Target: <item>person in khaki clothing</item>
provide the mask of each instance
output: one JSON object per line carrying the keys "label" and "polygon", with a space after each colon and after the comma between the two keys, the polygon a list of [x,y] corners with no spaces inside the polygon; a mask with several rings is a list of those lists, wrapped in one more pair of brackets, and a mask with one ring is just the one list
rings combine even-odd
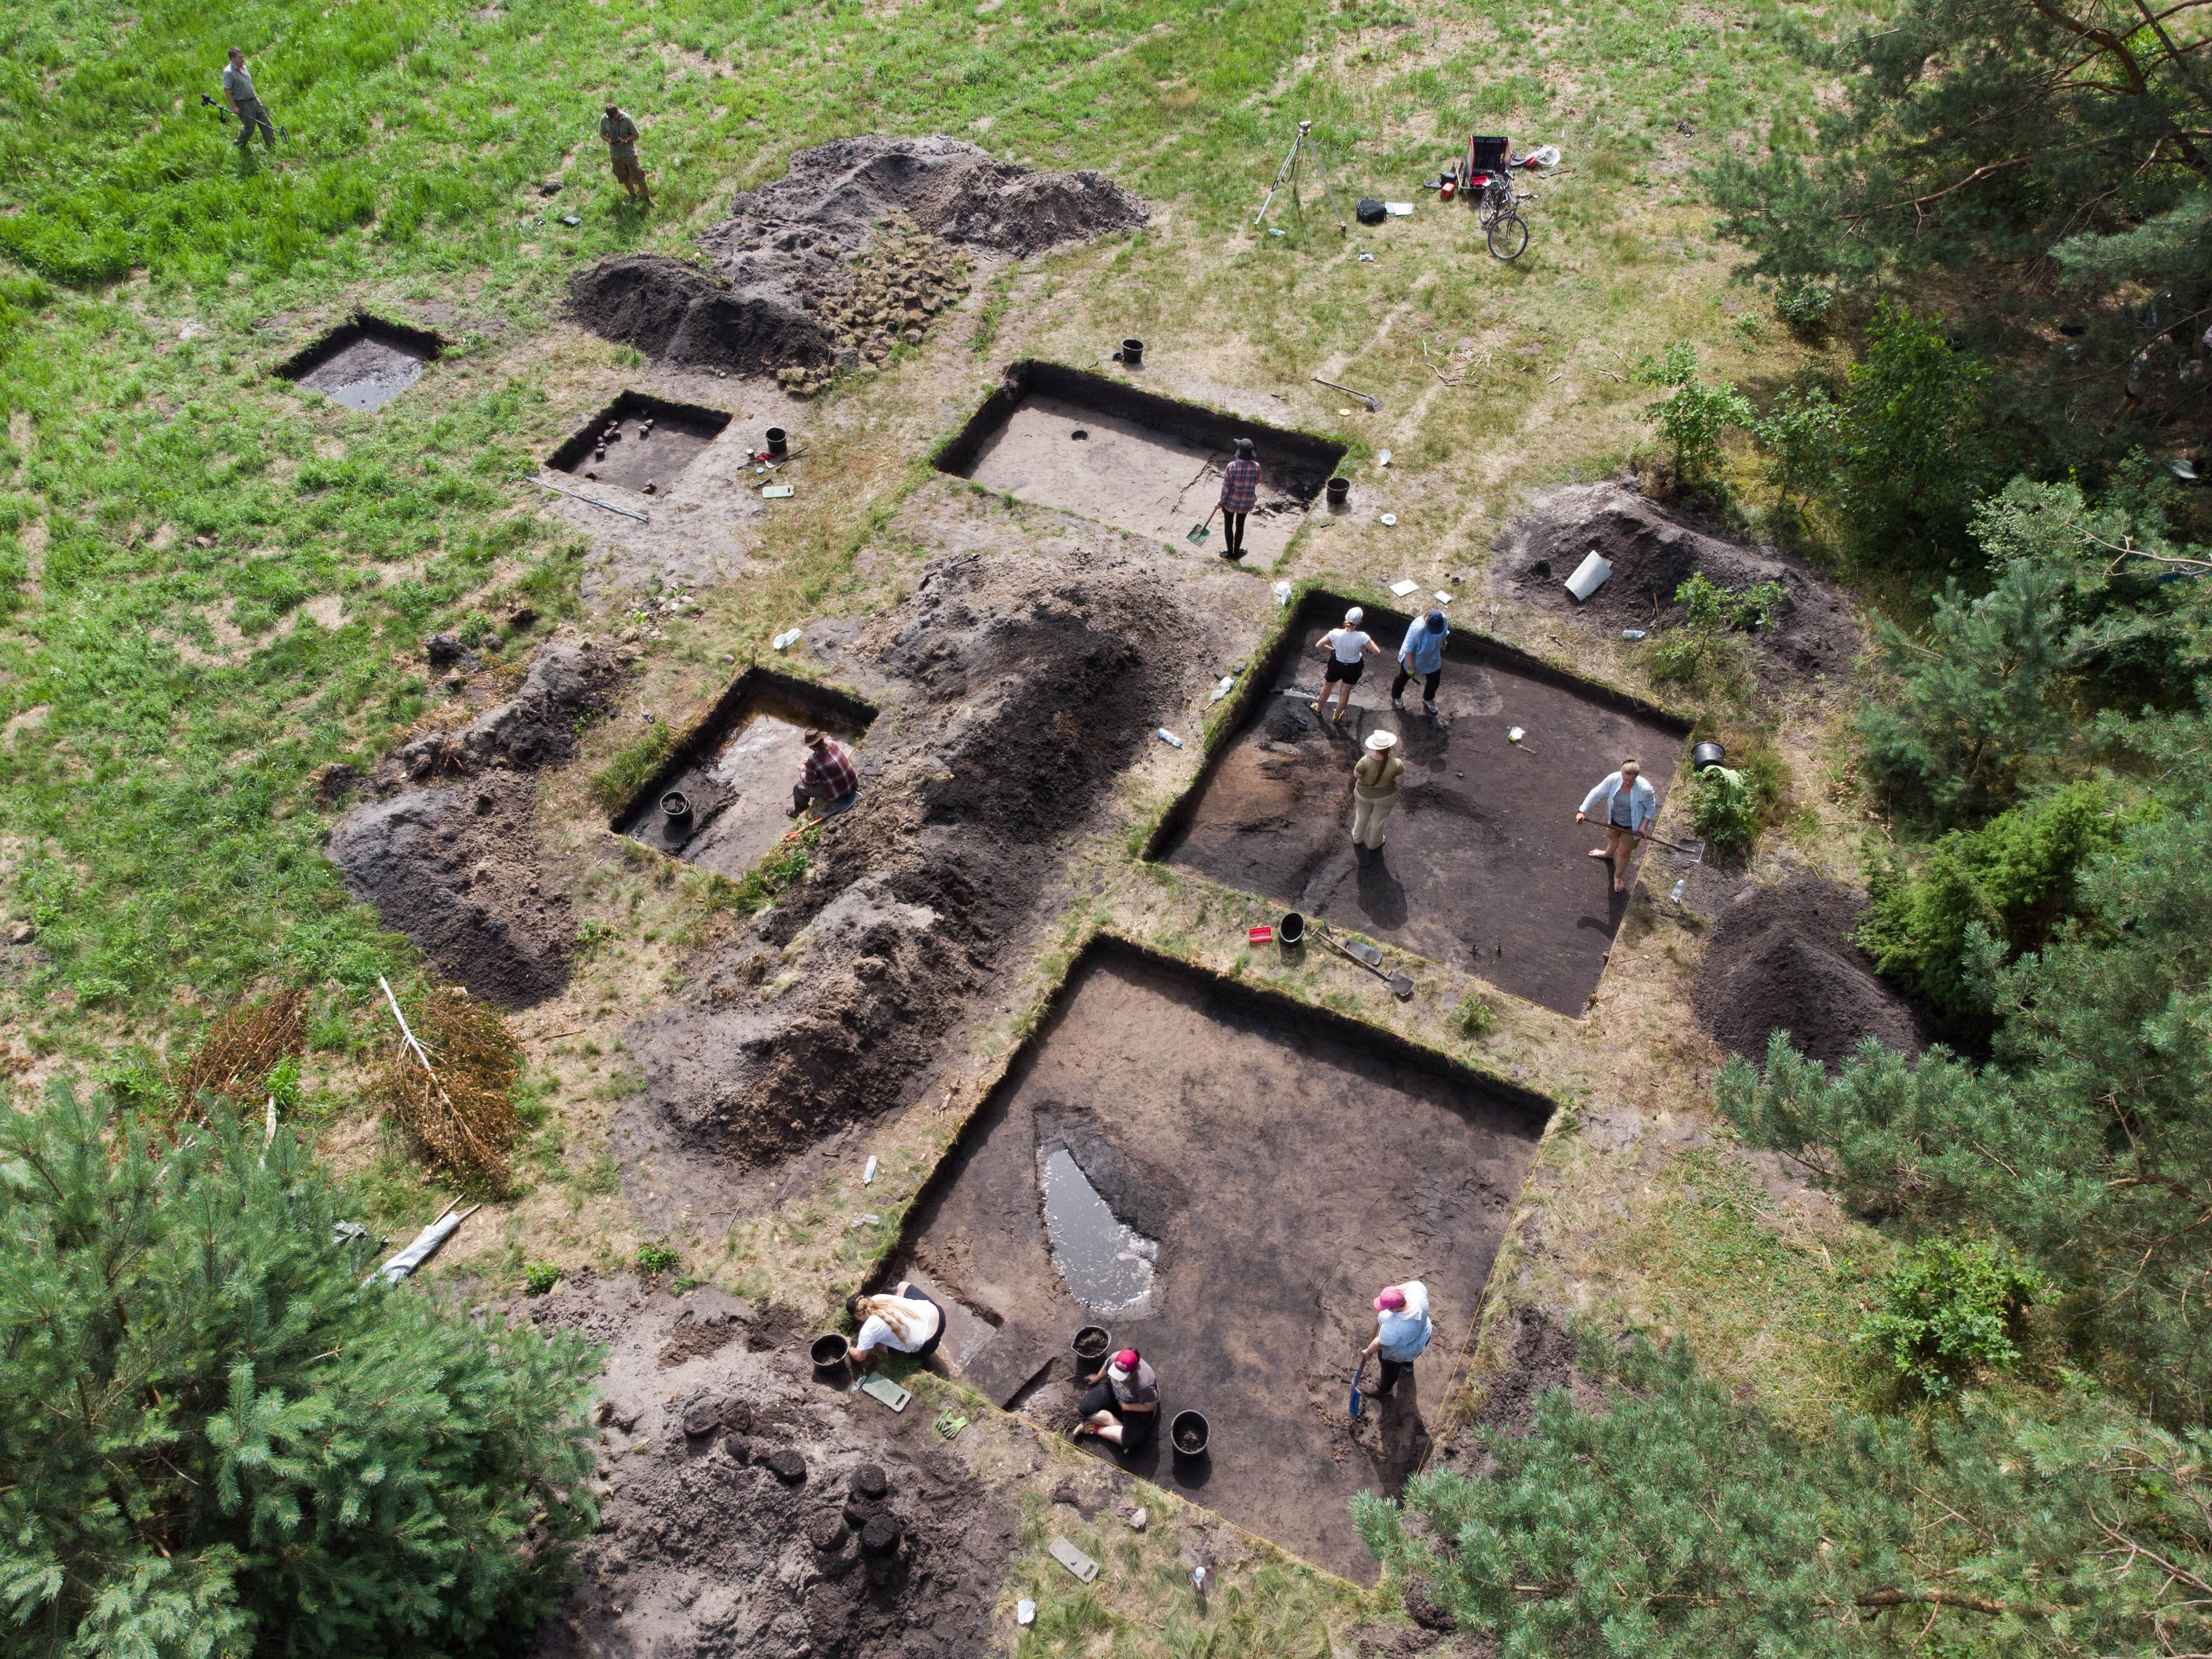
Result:
{"label": "person in khaki clothing", "polygon": [[1354,797],[1351,836],[1355,847],[1376,851],[1383,846],[1385,824],[1396,804],[1405,767],[1402,759],[1395,753],[1398,736],[1391,731],[1377,730],[1365,738],[1364,751],[1354,768]]}
{"label": "person in khaki clothing", "polygon": [[646,208],[653,205],[637,155],[639,130],[635,121],[611,101],[604,106],[605,113],[598,129],[600,137],[608,145],[613,174],[631,198],[642,198]]}

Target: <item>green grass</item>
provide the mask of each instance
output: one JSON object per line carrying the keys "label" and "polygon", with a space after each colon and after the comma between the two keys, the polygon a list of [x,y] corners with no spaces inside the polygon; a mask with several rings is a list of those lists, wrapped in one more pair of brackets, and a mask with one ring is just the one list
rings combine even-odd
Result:
{"label": "green grass", "polygon": [[[1411,303],[1423,331],[1473,331],[1514,312],[1519,290],[1548,281],[1593,315],[1633,311],[1670,280],[1667,262],[1622,236],[1620,206],[1675,119],[1716,131],[1810,98],[1775,0],[1745,0],[1695,25],[1650,0],[1619,0],[1569,21],[1497,0],[1443,17],[1380,3],[1322,9],[1291,1],[912,3],[887,16],[852,3],[726,8],[690,0],[491,7],[401,0],[320,9],[248,3],[210,18],[185,4],[59,0],[16,8],[0,27],[0,720],[46,706],[0,746],[0,813],[14,911],[36,921],[46,958],[15,990],[45,1041],[88,1042],[75,1010],[103,1008],[110,1025],[161,1031],[265,975],[363,991],[409,955],[349,901],[323,860],[309,774],[332,760],[368,761],[432,705],[413,647],[421,635],[526,596],[547,620],[575,611],[580,553],[514,485],[554,432],[545,393],[494,366],[550,316],[568,273],[599,255],[647,246],[682,252],[734,187],[774,173],[790,149],[855,131],[952,131],[1036,165],[1105,167],[1206,237],[1235,228],[1273,170],[1294,114],[1310,115],[1340,176],[1413,179],[1443,159],[1412,127],[1503,125],[1565,143],[1572,170],[1547,194],[1543,255],[1476,282],[1421,283],[1418,261],[1350,267],[1300,254],[1333,249],[1334,223],[1291,210],[1289,238],[1249,246],[1194,276],[1180,246],[1139,234],[1076,275],[1109,301],[1117,331],[1228,307],[1236,329],[1285,374],[1370,337],[1382,309]],[[412,393],[369,417],[272,381],[258,319],[342,312],[372,297],[454,305],[460,342]],[[198,100],[234,39],[290,143],[241,157]],[[647,220],[620,206],[592,133],[603,93],[639,112],[661,211]],[[832,592],[864,527],[786,550],[801,599]],[[1460,446],[1505,419],[1474,377],[1461,413],[1400,464]],[[559,173],[575,230],[546,220],[534,183]],[[981,297],[994,329],[1013,300],[1010,288]],[[343,606],[329,629],[301,611],[316,599]],[[1516,361],[1491,377],[1510,392],[1530,368]]]}

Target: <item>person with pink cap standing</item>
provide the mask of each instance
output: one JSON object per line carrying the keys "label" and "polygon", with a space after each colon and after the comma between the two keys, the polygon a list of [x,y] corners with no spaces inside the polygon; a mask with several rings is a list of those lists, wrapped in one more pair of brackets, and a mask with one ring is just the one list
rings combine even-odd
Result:
{"label": "person with pink cap standing", "polygon": [[1378,1316],[1376,1335],[1361,1352],[1360,1364],[1379,1352],[1382,1362],[1381,1382],[1374,1392],[1376,1397],[1388,1397],[1426,1347],[1433,1333],[1427,1292],[1423,1282],[1414,1280],[1385,1287],[1371,1304]]}
{"label": "person with pink cap standing", "polygon": [[1098,1372],[1083,1380],[1092,1385],[1079,1406],[1081,1419],[1073,1431],[1073,1438],[1092,1434],[1125,1451],[1134,1451],[1148,1442],[1158,1426],[1159,1392],[1156,1375],[1135,1349],[1118,1350]]}

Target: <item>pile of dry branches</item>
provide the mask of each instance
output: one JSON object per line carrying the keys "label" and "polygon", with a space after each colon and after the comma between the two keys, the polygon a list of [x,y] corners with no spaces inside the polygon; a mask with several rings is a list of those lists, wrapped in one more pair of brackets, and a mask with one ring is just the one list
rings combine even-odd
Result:
{"label": "pile of dry branches", "polygon": [[507,1189],[512,1175],[507,1157],[520,1133],[513,1093],[522,1067],[522,1053],[498,1012],[456,986],[434,985],[420,1000],[405,1010],[405,1028],[394,1030],[374,1091],[426,1161],[460,1182],[495,1194]]}
{"label": "pile of dry branches", "polygon": [[212,1023],[189,1061],[173,1068],[170,1079],[179,1103],[179,1121],[198,1121],[204,1117],[201,1097],[209,1091],[224,1097],[243,1109],[258,1109],[269,1076],[285,1058],[301,1053],[304,1047],[303,1012],[307,998],[301,990],[281,990],[253,1002],[236,1002]]}

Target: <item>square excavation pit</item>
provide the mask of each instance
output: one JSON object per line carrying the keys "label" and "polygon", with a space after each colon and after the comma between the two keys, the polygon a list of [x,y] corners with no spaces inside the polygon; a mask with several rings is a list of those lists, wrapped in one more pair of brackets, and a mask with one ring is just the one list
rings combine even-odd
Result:
{"label": "square excavation pit", "polygon": [[[1311,714],[1325,665],[1312,641],[1340,622],[1348,602],[1331,594],[1307,598],[1289,634],[1254,679],[1245,718],[1163,823],[1147,856],[1486,978],[1504,990],[1567,1015],[1586,1011],[1627,903],[1612,892],[1607,866],[1586,855],[1604,842],[1602,828],[1573,823],[1584,795],[1626,757],[1636,757],[1663,799],[1689,730],[1687,723],[1641,700],[1569,677],[1510,647],[1455,629],[1447,647],[1436,718],[1421,713],[1421,680],[1407,685],[1407,713],[1391,708],[1389,693],[1409,617],[1370,606],[1364,626],[1384,653],[1369,661],[1341,725]],[[1350,841],[1352,771],[1368,732],[1395,730],[1407,769],[1382,850],[1361,854]]]}
{"label": "square excavation pit", "polygon": [[364,412],[376,410],[419,380],[425,364],[440,357],[445,343],[435,332],[391,323],[362,312],[276,368],[276,374],[317,391],[343,405]]}
{"label": "square excavation pit", "polygon": [[[936,459],[939,470],[1027,501],[1060,507],[1126,531],[1177,544],[1215,507],[1234,439],[1250,438],[1262,471],[1258,502],[1247,524],[1246,558],[1266,562],[1280,554],[1345,453],[1345,446],[1305,434],[1279,429],[1144,392],[1116,380],[1048,362],[1024,361],[1007,369],[1004,382]],[[1217,521],[1205,547],[1218,551],[1224,531]]]}
{"label": "square excavation pit", "polygon": [[[1381,1031],[1107,940],[1086,950],[1044,1023],[939,1169],[909,1218],[898,1275],[912,1276],[958,1307],[939,1358],[991,1398],[1073,1421],[1073,1338],[1093,1322],[1144,1354],[1161,1382],[1163,1431],[1122,1464],[1329,1570],[1371,1583],[1376,1569],[1353,1533],[1347,1501],[1358,1490],[1395,1492],[1419,1460],[1550,1109],[1540,1099],[1488,1083]],[[1416,1277],[1430,1288],[1436,1333],[1411,1375],[1353,1425],[1346,1404],[1358,1352],[1375,1331],[1371,1300],[1382,1285]],[[1195,1466],[1162,1444],[1176,1413],[1200,1411],[1211,1425],[1211,1449]]]}
{"label": "square excavation pit", "polygon": [[732,421],[730,413],[699,405],[680,404],[626,390],[551,455],[546,464],[552,470],[646,493],[664,492]]}
{"label": "square excavation pit", "polygon": [[[643,844],[728,878],[739,877],[775,848],[793,826],[786,815],[806,755],[800,734],[806,726],[817,726],[852,749],[872,723],[876,710],[860,699],[804,680],[754,667],[738,676],[707,717],[648,784],[616,817],[611,827]],[[662,804],[671,791],[683,794],[690,810],[672,817]]]}

